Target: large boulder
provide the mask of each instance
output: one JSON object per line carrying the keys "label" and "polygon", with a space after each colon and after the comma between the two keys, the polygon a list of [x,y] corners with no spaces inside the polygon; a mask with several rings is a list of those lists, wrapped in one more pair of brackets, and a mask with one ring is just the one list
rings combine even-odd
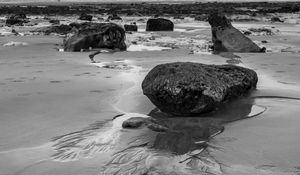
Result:
{"label": "large boulder", "polygon": [[213,49],[215,53],[226,52],[263,52],[264,50],[257,45],[238,30],[234,27],[232,25],[230,21],[223,15],[215,14],[213,14],[209,16],[208,21],[211,26],[212,34],[212,40],[214,45]]}
{"label": "large boulder", "polygon": [[64,47],[65,51],[75,51],[87,50],[91,48],[99,48],[118,49],[122,51],[126,50],[125,38],[125,30],[120,26],[116,24],[112,23],[100,23],[98,24],[93,24],[87,25],[84,27],[79,27],[79,29],[77,33],[72,36],[64,42]]}
{"label": "large boulder", "polygon": [[250,90],[255,88],[258,80],[257,75],[253,70],[233,65],[207,65],[198,63],[184,62],[177,62],[175,63],[161,64],[152,69],[147,75],[143,81],[142,84],[143,93],[163,112],[175,115],[190,115],[208,112],[213,110],[221,104],[233,98],[241,96],[245,94]]}
{"label": "large boulder", "polygon": [[172,31],[174,30],[174,26],[173,22],[167,19],[161,18],[152,18],[148,20],[146,26],[146,31]]}

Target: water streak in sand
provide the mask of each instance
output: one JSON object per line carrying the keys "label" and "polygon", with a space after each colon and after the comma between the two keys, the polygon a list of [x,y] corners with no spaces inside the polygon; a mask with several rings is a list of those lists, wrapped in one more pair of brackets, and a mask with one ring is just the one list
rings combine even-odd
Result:
{"label": "water streak in sand", "polygon": [[118,76],[121,80],[129,81],[134,83],[134,85],[124,91],[121,91],[119,95],[119,101],[113,105],[116,110],[123,114],[116,117],[112,120],[97,122],[79,131],[68,134],[54,138],[53,140],[55,144],[53,146],[57,152],[57,153],[53,155],[54,160],[59,161],[70,161],[77,160],[81,158],[90,158],[101,152],[113,152],[116,148],[120,141],[120,138],[122,134],[122,125],[123,121],[133,117],[142,117],[146,118],[150,116],[134,113],[127,113],[125,109],[121,109],[120,101],[122,101],[123,97],[134,92],[138,85],[137,86],[140,76],[139,74],[142,69],[141,67],[133,65],[131,60],[123,60],[121,61],[115,61],[112,63],[106,62],[98,63],[94,63],[94,65],[104,68],[109,64],[126,64],[130,69],[121,72]]}

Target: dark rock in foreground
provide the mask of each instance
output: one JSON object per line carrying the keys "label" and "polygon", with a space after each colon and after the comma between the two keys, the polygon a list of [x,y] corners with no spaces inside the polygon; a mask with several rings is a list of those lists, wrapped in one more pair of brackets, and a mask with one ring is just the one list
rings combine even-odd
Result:
{"label": "dark rock in foreground", "polygon": [[255,44],[255,43],[245,36],[238,30],[232,26],[230,22],[224,15],[213,14],[209,16],[208,20],[210,25],[211,25],[212,35],[212,39],[214,46],[214,51],[215,53],[226,52],[261,52],[265,51]]}
{"label": "dark rock in foreground", "polygon": [[148,20],[147,23],[146,27],[146,31],[172,31],[174,30],[174,26],[173,22],[167,19],[159,18],[152,18]]}
{"label": "dark rock in foreground", "polygon": [[258,80],[257,75],[253,70],[233,65],[207,65],[198,63],[184,62],[177,62],[175,63],[163,64],[157,66],[150,71],[145,78],[142,84],[143,93],[162,111],[174,115],[190,115],[212,111],[220,104],[236,97],[242,96],[252,89],[255,89]]}
{"label": "dark rock in foreground", "polygon": [[65,51],[78,51],[91,49],[96,48],[118,49],[122,51],[126,50],[125,37],[125,30],[120,26],[116,24],[112,23],[102,23],[98,24],[94,24],[88,25],[79,30],[76,34],[72,36],[64,43],[64,47]]}

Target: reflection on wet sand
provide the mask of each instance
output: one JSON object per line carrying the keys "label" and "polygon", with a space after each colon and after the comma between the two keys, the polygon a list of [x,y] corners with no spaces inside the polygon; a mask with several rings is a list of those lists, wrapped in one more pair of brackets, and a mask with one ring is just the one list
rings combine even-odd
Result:
{"label": "reflection on wet sand", "polygon": [[[258,106],[253,104],[253,99],[247,97],[227,104],[213,112],[199,116],[187,117],[175,117],[162,113],[156,109],[150,112],[148,116],[130,113],[118,116],[112,121],[100,124],[96,123],[80,131],[68,134],[54,139],[55,144],[53,145],[56,151],[56,155],[53,155],[54,160],[63,161],[69,161],[77,159],[81,157],[88,157],[95,156],[95,154],[104,151],[113,153],[111,159],[102,169],[102,174],[144,174],[148,173],[177,174],[187,174],[202,173],[222,174],[221,166],[209,153],[206,149],[208,147],[219,149],[210,143],[210,139],[220,133],[224,130],[224,124],[235,121],[255,116],[265,111],[266,107]],[[155,132],[144,127],[135,130],[131,129],[122,129],[122,122],[129,118],[137,116],[154,118],[156,122],[169,128],[166,132]]]}

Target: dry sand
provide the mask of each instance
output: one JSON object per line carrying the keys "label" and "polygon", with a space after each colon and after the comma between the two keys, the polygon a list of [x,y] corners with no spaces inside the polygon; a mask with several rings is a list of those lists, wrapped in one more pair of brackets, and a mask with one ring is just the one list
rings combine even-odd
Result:
{"label": "dry sand", "polygon": [[[62,38],[55,36],[26,36],[22,37],[10,36],[1,38],[0,77],[0,175],[65,174],[78,174],[93,175],[98,174],[102,166],[109,161],[112,152],[95,151],[90,157],[77,159],[73,161],[62,161],[53,160],[51,156],[56,153],[52,146],[51,140],[55,137],[74,132],[79,132],[79,139],[85,135],[85,128],[92,124],[96,124],[102,135],[101,124],[96,123],[110,121],[115,115],[128,112],[147,114],[155,108],[142,93],[140,86],[141,82],[148,71],[158,64],[179,61],[188,61],[215,64],[237,63],[242,60],[241,66],[250,67],[257,71],[259,78],[257,90],[251,95],[254,100],[251,104],[268,108],[264,113],[256,117],[231,123],[225,126],[225,131],[210,141],[215,147],[209,147],[208,152],[221,167],[222,173],[242,175],[243,174],[299,174],[300,143],[298,137],[300,130],[298,126],[300,122],[299,113],[300,101],[294,98],[300,98],[300,83],[299,74],[300,54],[294,51],[300,47],[296,25],[287,27],[280,24],[282,34],[273,36],[252,36],[255,41],[269,40],[266,46],[273,49],[288,44],[294,52],[285,52],[258,54],[235,54],[242,58],[225,58],[217,55],[197,54],[189,54],[190,50],[185,48],[161,51],[155,47],[154,51],[138,51],[138,46],[129,52],[105,53],[96,56],[95,60],[99,62],[94,64],[89,62],[88,53],[75,53],[57,52],[55,48],[62,42]],[[206,25],[201,30],[190,31],[204,25],[202,23],[196,24],[187,23],[178,26],[177,32],[171,33],[158,33],[159,37],[178,38],[178,36],[191,37],[198,35],[203,35],[203,39],[209,38],[210,32]],[[2,45],[13,41],[22,42],[28,44],[6,47]],[[165,168],[173,166],[174,158]],[[106,68],[107,64],[114,69]],[[106,137],[113,140],[112,135]],[[156,161],[164,161],[158,157]],[[76,137],[76,133],[69,136]]]}

